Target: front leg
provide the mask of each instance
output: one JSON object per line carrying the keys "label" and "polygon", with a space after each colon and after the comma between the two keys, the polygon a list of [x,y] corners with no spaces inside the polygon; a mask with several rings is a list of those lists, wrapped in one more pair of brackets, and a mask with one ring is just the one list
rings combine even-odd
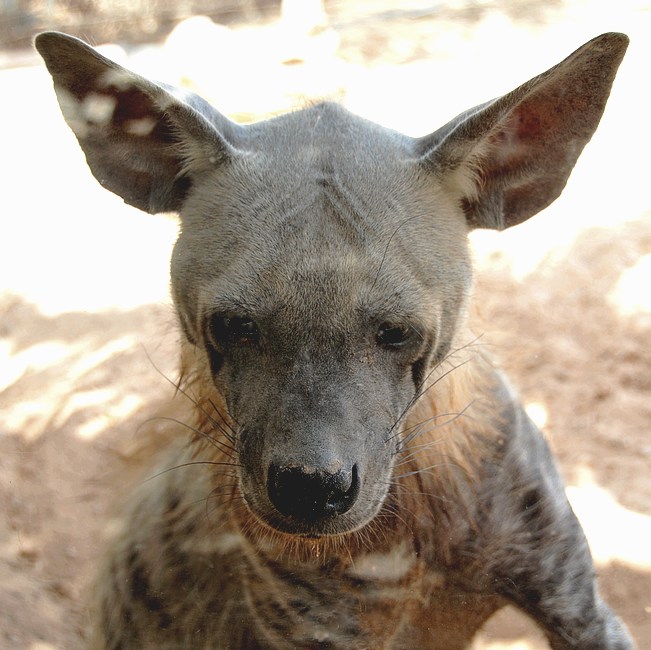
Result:
{"label": "front leg", "polygon": [[581,649],[586,650],[631,650],[634,645],[623,624],[602,599],[597,589],[592,560],[583,532],[568,503],[564,515],[556,520],[544,514],[547,499],[541,495],[540,504],[534,508],[542,514],[529,514],[527,521],[530,547],[523,547],[521,554],[515,552],[498,577],[498,591],[535,619],[545,632],[553,650]]}
{"label": "front leg", "polygon": [[587,650],[631,650],[635,647],[631,638],[621,621],[610,609],[597,593],[594,604],[592,608],[597,614],[587,626],[584,622],[575,630],[580,636],[570,637],[567,632],[563,631],[561,636],[559,632],[546,631],[551,647],[555,650],[566,650],[570,648],[581,648]]}
{"label": "front leg", "polygon": [[497,460],[491,464],[481,501],[482,517],[481,551],[477,546],[475,551],[491,569],[489,573],[499,593],[531,616],[542,626],[554,650],[580,648],[586,650],[624,650],[635,648],[629,634],[619,619],[602,600],[597,590],[592,560],[585,536],[567,500],[563,484],[544,438],[519,405],[512,402],[506,409],[501,446]]}

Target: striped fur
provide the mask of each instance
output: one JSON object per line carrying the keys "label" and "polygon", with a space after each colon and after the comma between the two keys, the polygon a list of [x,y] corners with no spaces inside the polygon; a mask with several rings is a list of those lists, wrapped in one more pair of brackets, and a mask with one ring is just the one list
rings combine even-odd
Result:
{"label": "striped fur", "polygon": [[551,203],[562,190],[576,160],[598,124],[628,39],[622,34],[605,34],[584,45],[561,63],[500,98],[467,111],[427,137],[410,138],[368,122],[327,101],[249,127],[235,125],[200,98],[150,81],[120,67],[73,37],[48,32],[35,42],[53,77],[61,107],[99,181],[129,203],[147,212],[178,211],[182,223],[171,264],[172,291],[183,336],[176,438],[161,469],[135,493],[114,537],[98,582],[92,644],[99,649],[415,648],[462,649],[494,611],[509,602],[535,618],[554,649],[627,650],[634,647],[625,629],[598,594],[589,550],[547,445],[509,387],[464,328],[472,275],[467,230],[478,227],[501,229],[522,222]]}

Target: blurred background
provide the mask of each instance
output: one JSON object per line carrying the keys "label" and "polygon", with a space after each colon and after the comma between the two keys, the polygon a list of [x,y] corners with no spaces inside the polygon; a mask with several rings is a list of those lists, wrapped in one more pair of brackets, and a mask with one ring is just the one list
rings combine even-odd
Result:
{"label": "blurred background", "polygon": [[[648,105],[651,56],[651,0],[631,0],[609,3],[596,0],[458,0],[453,2],[368,0],[188,0],[174,3],[138,0],[0,0],[0,155],[3,207],[0,211],[0,613],[0,647],[39,650],[80,647],[87,588],[104,541],[116,521],[112,503],[121,500],[146,462],[138,439],[146,428],[166,439],[165,423],[157,419],[172,391],[166,377],[175,378],[177,330],[168,292],[169,256],[178,228],[174,215],[147,216],[129,207],[95,183],[72,134],[63,123],[48,76],[31,46],[35,33],[51,29],[66,31],[97,45],[106,55],[143,74],[200,93],[233,119],[246,123],[298,107],[317,98],[336,99],[363,116],[412,135],[426,135],[461,111],[504,93],[561,60],[587,40],[605,31],[625,31],[632,39],[599,130],[585,150],[562,197],[533,220],[503,233],[475,232],[471,236],[477,271],[474,295],[477,334],[512,377],[529,412],[548,437],[561,466],[570,499],[588,535],[604,593],[629,626],[641,649],[651,647],[651,248]],[[496,617],[476,641],[474,650],[536,650],[546,647],[539,632],[523,616],[507,610]]]}

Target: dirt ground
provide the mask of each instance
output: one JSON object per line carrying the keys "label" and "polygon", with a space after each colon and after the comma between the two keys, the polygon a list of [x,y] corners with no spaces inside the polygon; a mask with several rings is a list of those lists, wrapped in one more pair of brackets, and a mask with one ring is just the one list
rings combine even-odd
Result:
{"label": "dirt ground", "polygon": [[[478,317],[475,332],[508,372],[529,411],[548,436],[565,477],[569,497],[589,537],[604,595],[630,627],[640,649],[651,648],[651,436],[651,202],[648,198],[649,137],[646,121],[651,4],[642,2],[514,2],[398,3],[361,1],[328,3],[329,28],[308,37],[305,26],[286,23],[226,29],[198,19],[177,30],[165,43],[125,51],[112,47],[111,54],[156,77],[200,91],[235,119],[251,119],[288,108],[316,95],[335,97],[363,115],[412,134],[425,134],[462,110],[510,89],[564,57],[586,40],[606,30],[626,31],[633,40],[599,131],[585,151],[562,198],[535,219],[504,233],[473,233],[477,273],[474,301]],[[147,460],[139,441],[152,430],[166,440],[165,422],[156,417],[168,410],[178,334],[167,291],[169,254],[178,228],[174,216],[143,216],[100,188],[91,177],[72,135],[62,123],[47,74],[35,64],[0,70],[0,142],[4,143],[0,258],[0,648],[43,650],[78,648],[89,581],[116,511]],[[545,647],[540,634],[523,616],[507,611],[498,615],[476,641],[475,650],[535,650]]]}

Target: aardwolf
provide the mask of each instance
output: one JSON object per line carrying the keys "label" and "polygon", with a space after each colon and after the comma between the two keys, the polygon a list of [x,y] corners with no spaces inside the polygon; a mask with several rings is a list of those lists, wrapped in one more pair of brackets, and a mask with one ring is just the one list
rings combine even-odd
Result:
{"label": "aardwolf", "polygon": [[414,139],[368,122],[327,101],[247,127],[232,123],[198,96],[155,83],[122,68],[76,38],[45,32],[35,42],[52,76],[61,108],[100,184],[146,212],[178,211],[182,225],[171,261],[171,284],[182,336],[182,393],[192,400],[192,422],[179,426],[179,438],[192,429],[194,440],[174,452],[173,469],[146,483],[134,497],[99,579],[93,644],[101,648],[428,648],[451,650],[468,647],[476,631],[499,608],[511,602],[536,620],[554,648],[621,649],[634,647],[625,629],[598,594],[589,550],[545,441],[501,375],[472,341],[465,322],[471,279],[467,234],[473,228],[504,229],[526,220],[555,200],[599,121],[629,39],[613,32],[593,39],[556,66],[504,96],[467,111],[430,135]]}

